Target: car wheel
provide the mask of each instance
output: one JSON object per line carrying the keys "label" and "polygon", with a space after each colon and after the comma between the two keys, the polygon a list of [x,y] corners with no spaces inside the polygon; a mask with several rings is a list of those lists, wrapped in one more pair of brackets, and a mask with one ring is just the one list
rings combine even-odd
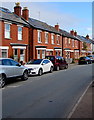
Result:
{"label": "car wheel", "polygon": [[28,79],[28,71],[24,71],[23,75],[21,79],[24,81]]}
{"label": "car wheel", "polygon": [[86,64],[89,64],[88,60],[87,62],[86,60]]}
{"label": "car wheel", "polygon": [[41,69],[39,69],[38,75],[41,76],[43,74],[43,70]]}
{"label": "car wheel", "polygon": [[6,80],[6,76],[2,74],[0,76],[0,88],[3,88],[5,86]]}
{"label": "car wheel", "polygon": [[66,64],[65,69],[68,69],[68,65],[67,66]]}
{"label": "car wheel", "polygon": [[51,66],[50,71],[51,74],[53,71],[53,66]]}
{"label": "car wheel", "polygon": [[56,70],[59,71],[60,69],[59,65],[58,67],[57,65]]}

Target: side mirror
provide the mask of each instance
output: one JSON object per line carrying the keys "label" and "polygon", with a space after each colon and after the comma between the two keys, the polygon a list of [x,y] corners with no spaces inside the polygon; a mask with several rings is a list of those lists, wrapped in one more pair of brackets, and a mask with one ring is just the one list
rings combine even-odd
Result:
{"label": "side mirror", "polygon": [[45,63],[42,63],[42,65],[45,65]]}
{"label": "side mirror", "polygon": [[22,65],[19,63],[17,64],[15,65],[19,67]]}

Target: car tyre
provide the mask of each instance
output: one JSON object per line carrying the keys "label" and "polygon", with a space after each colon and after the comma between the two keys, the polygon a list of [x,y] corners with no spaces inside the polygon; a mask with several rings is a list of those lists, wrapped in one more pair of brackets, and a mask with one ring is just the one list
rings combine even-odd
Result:
{"label": "car tyre", "polygon": [[3,88],[5,86],[6,80],[6,76],[2,74],[0,76],[0,88]]}
{"label": "car tyre", "polygon": [[60,67],[58,66],[56,66],[56,70],[59,71],[60,69]]}
{"label": "car tyre", "polygon": [[28,71],[27,70],[25,71],[24,72],[21,79],[24,81],[28,79]]}
{"label": "car tyre", "polygon": [[68,69],[68,65],[67,66],[66,64],[65,69]]}
{"label": "car tyre", "polygon": [[50,71],[51,74],[53,71],[53,66],[51,66]]}
{"label": "car tyre", "polygon": [[43,74],[43,70],[41,69],[39,69],[38,75],[41,76]]}

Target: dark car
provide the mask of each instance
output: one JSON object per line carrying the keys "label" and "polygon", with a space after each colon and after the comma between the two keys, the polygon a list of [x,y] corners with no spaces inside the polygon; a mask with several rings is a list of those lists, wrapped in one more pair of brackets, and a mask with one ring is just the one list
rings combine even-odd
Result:
{"label": "dark car", "polygon": [[45,58],[50,60],[50,62],[51,60],[54,66],[54,70],[67,69],[68,68],[68,64],[64,58],[60,56],[46,56]]}
{"label": "dark car", "polygon": [[92,62],[92,60],[88,57],[80,57],[78,63],[79,64],[91,64]]}
{"label": "dark car", "polygon": [[86,56],[89,57],[92,61],[93,64],[94,62],[94,55],[90,55]]}

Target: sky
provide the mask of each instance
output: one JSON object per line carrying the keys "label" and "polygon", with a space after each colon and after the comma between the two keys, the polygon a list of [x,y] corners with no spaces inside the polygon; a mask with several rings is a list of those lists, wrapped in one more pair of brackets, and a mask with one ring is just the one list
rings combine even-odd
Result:
{"label": "sky", "polygon": [[[32,18],[34,18],[47,23],[48,24],[53,26],[58,23],[61,29],[65,30],[69,32],[73,29],[75,32],[76,30],[78,34],[84,36],[88,35],[87,34],[91,37],[92,37],[92,6],[94,6],[94,5],[91,4],[93,3],[88,1],[84,2],[32,2],[28,1],[30,2],[20,2],[20,4],[23,10],[23,7],[28,7],[29,11],[29,16]],[[9,10],[13,12],[15,4],[15,2],[1,2],[1,6],[2,6],[9,9]]]}

